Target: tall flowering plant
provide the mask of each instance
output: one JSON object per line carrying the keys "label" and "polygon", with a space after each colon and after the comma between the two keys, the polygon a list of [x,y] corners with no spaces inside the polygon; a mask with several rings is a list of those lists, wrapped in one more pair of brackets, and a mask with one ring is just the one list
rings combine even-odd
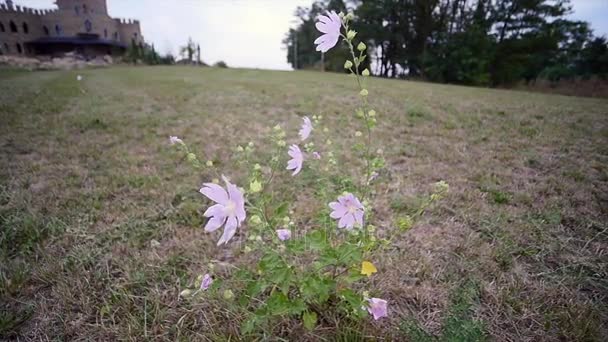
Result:
{"label": "tall flowering plant", "polygon": [[[354,16],[331,12],[318,17],[317,28],[322,34],[315,42],[318,51],[325,52],[333,48],[342,40],[352,56],[343,65],[356,80],[359,103],[355,112],[362,129],[353,133],[359,141],[353,147],[363,161],[363,169],[357,173],[355,182],[342,172],[346,167],[338,162],[327,127],[322,127],[322,114],[303,118],[298,133],[291,138],[279,125],[272,127],[268,160],[254,163],[254,143],[236,147],[236,156],[241,166],[247,170],[246,188],[239,187],[230,177],[235,175],[222,175],[202,186],[200,192],[209,204],[203,215],[208,218],[204,229],[211,234],[222,228],[217,245],[225,249],[236,235],[244,243],[243,254],[255,256],[241,265],[235,265],[229,277],[213,273],[214,265],[198,277],[191,288],[184,289],[180,295],[191,300],[203,299],[215,294],[224,300],[238,303],[247,316],[242,325],[242,333],[249,333],[276,319],[294,317],[300,320],[305,328],[312,330],[325,315],[338,315],[360,320],[367,316],[379,320],[390,315],[390,300],[370,286],[370,279],[378,276],[383,261],[377,259],[379,250],[390,245],[400,232],[409,229],[426,208],[445,194],[449,188],[445,182],[437,183],[432,193],[415,215],[397,218],[395,228],[383,227],[383,238],[378,239],[373,215],[374,197],[373,189],[384,166],[383,156],[372,148],[372,134],[377,122],[376,112],[370,107],[366,85],[370,72],[360,68],[367,57],[364,42],[355,43],[357,32],[349,28]],[[299,211],[299,203],[283,201],[284,196],[273,191],[273,184],[280,179],[296,193],[313,188],[314,203],[321,203],[312,219],[300,220],[289,216]],[[195,168],[214,168],[211,161],[201,162],[182,139],[172,136],[169,141],[181,150]],[[313,140],[322,140],[318,149]],[[251,268],[251,260],[256,260],[256,266]],[[287,146],[286,139],[292,140],[293,144]]]}

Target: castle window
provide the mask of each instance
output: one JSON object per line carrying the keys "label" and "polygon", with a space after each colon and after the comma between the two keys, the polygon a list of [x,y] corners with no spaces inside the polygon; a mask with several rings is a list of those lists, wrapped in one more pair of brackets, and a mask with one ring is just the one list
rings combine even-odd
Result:
{"label": "castle window", "polygon": [[80,10],[79,6],[75,5],[77,6],[74,6],[74,8],[76,15],[79,15]]}
{"label": "castle window", "polygon": [[22,54],[23,50],[22,51],[22,47],[20,43],[16,43],[17,52],[20,54]]}
{"label": "castle window", "polygon": [[92,24],[90,20],[86,20],[84,24],[86,32],[88,33],[92,31]]}
{"label": "castle window", "polygon": [[0,23],[0,32],[5,32],[5,28],[3,23],[1,21]]}
{"label": "castle window", "polygon": [[11,32],[16,33],[18,32],[17,27],[17,25],[12,21],[10,21],[10,26]]}
{"label": "castle window", "polygon": [[29,32],[29,28],[27,24],[27,23],[24,22],[23,25],[23,32],[26,34],[30,33]]}
{"label": "castle window", "polygon": [[108,33],[107,29],[104,29],[104,38],[107,38],[108,34]]}
{"label": "castle window", "polygon": [[43,26],[43,30],[46,36],[49,36],[50,34],[50,32],[47,26]]}
{"label": "castle window", "polygon": [[55,31],[57,36],[61,36],[62,34],[62,29],[60,25],[56,24],[55,27]]}
{"label": "castle window", "polygon": [[4,43],[4,51],[8,54],[10,52],[10,48],[8,44],[9,43]]}
{"label": "castle window", "polygon": [[113,36],[114,38],[114,40],[118,40],[118,32],[114,32]]}
{"label": "castle window", "polygon": [[83,13],[86,13],[84,14],[88,13],[88,10],[86,4],[83,4]]}

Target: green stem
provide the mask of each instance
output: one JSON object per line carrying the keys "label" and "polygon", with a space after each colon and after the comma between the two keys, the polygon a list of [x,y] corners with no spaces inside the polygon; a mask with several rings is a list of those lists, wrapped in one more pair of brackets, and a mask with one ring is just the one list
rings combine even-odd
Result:
{"label": "green stem", "polygon": [[[363,180],[362,191],[362,199],[366,200],[369,195],[369,180],[371,177],[371,130],[369,118],[369,108],[366,96],[362,96],[362,107],[367,133],[367,141],[365,155],[366,166],[365,179]],[[341,34],[341,35],[348,45],[353,61],[355,68],[354,72],[360,91],[364,89],[363,84],[362,77],[359,72],[359,66],[363,55],[361,51],[357,62],[355,62],[356,57],[353,44],[346,36]],[[343,25],[345,32],[348,32],[348,26],[345,22]]]}

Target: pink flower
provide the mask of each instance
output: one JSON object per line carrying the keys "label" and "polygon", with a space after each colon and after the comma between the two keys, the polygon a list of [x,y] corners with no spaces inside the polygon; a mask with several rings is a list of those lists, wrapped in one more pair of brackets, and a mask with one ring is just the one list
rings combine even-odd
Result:
{"label": "pink flower", "polygon": [[276,230],[278,237],[281,241],[289,240],[291,237],[291,231],[288,229],[280,229]]}
{"label": "pink flower", "polygon": [[340,36],[341,23],[341,19],[334,11],[330,11],[327,16],[321,15],[318,18],[319,21],[316,23],[316,27],[323,35],[317,38],[314,42],[317,46],[315,51],[320,51],[324,53],[336,45]]}
{"label": "pink flower", "polygon": [[348,193],[339,197],[337,202],[330,202],[329,207],[333,210],[330,214],[330,218],[339,219],[338,226],[340,228],[346,228],[349,230],[353,228],[356,224],[361,227],[363,226],[364,207],[358,199],[352,193]]}
{"label": "pink flower", "polygon": [[180,144],[184,144],[182,139],[181,139],[176,136],[170,136],[170,141],[171,145]]}
{"label": "pink flower", "polygon": [[201,283],[200,290],[207,290],[211,284],[212,284],[213,280],[209,274],[205,274],[203,278]]}
{"label": "pink flower", "polygon": [[294,171],[292,175],[294,176],[298,174],[301,170],[303,162],[304,157],[303,154],[297,145],[296,146],[295,144],[290,146],[289,150],[288,155],[292,157],[292,159],[288,161],[287,170],[294,170]]}
{"label": "pink flower", "polygon": [[373,315],[375,321],[383,317],[387,317],[388,316],[387,307],[387,301],[379,298],[372,298],[368,299],[368,301],[369,306],[367,308],[368,312]]}
{"label": "pink flower", "polygon": [[321,159],[321,154],[320,156],[319,152],[316,152],[316,151],[312,153],[313,157],[316,159]]}
{"label": "pink flower", "polygon": [[205,227],[206,232],[212,232],[225,225],[223,234],[217,244],[218,246],[228,242],[235,234],[237,229],[246,218],[246,214],[244,206],[244,198],[243,194],[235,185],[230,183],[224,176],[223,178],[226,184],[227,191],[219,185],[212,183],[205,183],[203,188],[199,189],[201,193],[213,201],[217,203],[206,210],[204,216],[210,218]]}
{"label": "pink flower", "polygon": [[303,120],[304,122],[300,129],[299,134],[301,138],[302,141],[306,140],[309,136],[311,132],[313,129],[311,121],[308,117],[304,117]]}

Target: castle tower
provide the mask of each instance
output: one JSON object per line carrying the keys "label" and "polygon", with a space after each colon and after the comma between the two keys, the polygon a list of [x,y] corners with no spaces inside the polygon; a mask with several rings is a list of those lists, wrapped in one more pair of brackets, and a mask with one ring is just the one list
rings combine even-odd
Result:
{"label": "castle tower", "polygon": [[72,11],[80,13],[85,15],[89,14],[104,15],[108,15],[107,8],[106,0],[56,0],[56,3],[59,9],[65,11]]}
{"label": "castle tower", "polygon": [[6,0],[6,5],[9,10],[13,10],[14,9],[13,2],[12,0]]}

